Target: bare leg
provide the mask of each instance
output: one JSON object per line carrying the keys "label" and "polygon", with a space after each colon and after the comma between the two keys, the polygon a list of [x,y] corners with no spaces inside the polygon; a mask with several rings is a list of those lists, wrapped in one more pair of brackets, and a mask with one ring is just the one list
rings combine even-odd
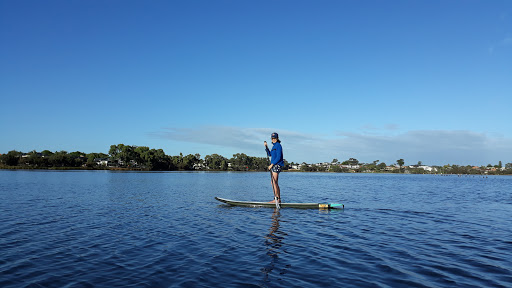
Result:
{"label": "bare leg", "polygon": [[272,172],[273,184],[274,191],[275,195],[275,197],[277,197],[279,203],[281,203],[280,190],[279,184],[278,183],[279,173],[276,173]]}
{"label": "bare leg", "polygon": [[271,171],[271,185],[273,190],[274,196],[274,200],[273,200],[267,203],[275,203],[275,198],[277,197],[276,194],[275,188],[274,181],[273,173]]}

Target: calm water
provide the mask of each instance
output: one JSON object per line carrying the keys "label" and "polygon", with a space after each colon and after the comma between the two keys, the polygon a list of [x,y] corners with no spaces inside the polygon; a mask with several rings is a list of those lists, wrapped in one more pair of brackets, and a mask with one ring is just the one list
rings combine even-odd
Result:
{"label": "calm water", "polygon": [[386,175],[307,173],[282,173],[280,181],[284,201],[298,202],[344,202],[345,210],[333,211],[228,207],[214,200],[215,196],[234,199],[267,201],[273,199],[268,173],[125,173],[78,171],[64,172],[42,171],[0,171],[0,287],[330,287],[512,287],[512,177],[491,177],[487,178],[425,175]]}

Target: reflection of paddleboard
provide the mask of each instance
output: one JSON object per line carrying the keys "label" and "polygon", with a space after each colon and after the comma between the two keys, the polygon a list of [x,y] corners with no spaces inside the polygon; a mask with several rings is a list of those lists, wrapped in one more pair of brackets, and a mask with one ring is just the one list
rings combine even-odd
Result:
{"label": "reflection of paddleboard", "polygon": [[[312,209],[332,209],[339,208],[344,209],[344,204],[324,203],[281,203],[280,206],[282,208],[289,208]],[[263,207],[274,208],[276,207],[275,203],[260,202],[248,201],[239,201],[231,200],[215,197],[215,199],[221,202],[231,205],[235,206],[258,207]]]}

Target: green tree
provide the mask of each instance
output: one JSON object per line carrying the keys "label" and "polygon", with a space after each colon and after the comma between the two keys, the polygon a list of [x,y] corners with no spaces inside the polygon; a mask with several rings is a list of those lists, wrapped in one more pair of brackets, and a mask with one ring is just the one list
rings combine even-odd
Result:
{"label": "green tree", "polygon": [[401,172],[401,169],[404,164],[404,159],[399,159],[398,158],[397,163],[399,166]]}
{"label": "green tree", "polygon": [[44,166],[44,161],[41,154],[34,150],[28,153],[28,157],[26,159],[26,163],[31,166],[35,167],[39,167]]}
{"label": "green tree", "polygon": [[228,165],[227,158],[226,160],[222,160],[221,163],[220,169],[224,171],[227,171],[228,169]]}
{"label": "green tree", "polygon": [[200,155],[198,154],[193,154],[195,155],[190,154],[184,157],[183,158],[183,169],[186,170],[194,170],[194,165],[200,163]]}
{"label": "green tree", "polygon": [[56,152],[52,155],[49,158],[49,163],[54,167],[71,167],[71,160],[67,152],[63,150],[59,152]]}
{"label": "green tree", "polygon": [[[250,169],[253,170],[263,171],[267,171],[269,164],[270,166],[268,159],[265,157],[251,157],[251,161],[250,162],[251,164]],[[289,166],[289,164],[285,158],[284,161],[284,165],[283,170],[287,170]]]}
{"label": "green tree", "polygon": [[72,167],[79,167],[85,164],[87,160],[86,155],[85,153],[79,151],[75,151],[68,154],[69,161],[69,165]]}
{"label": "green tree", "polygon": [[136,146],[125,145],[123,144],[120,144],[116,145],[111,145],[109,152],[110,155],[112,160],[117,161],[118,165],[124,167],[130,166],[132,165],[131,161],[137,162],[137,159],[139,155],[135,152]]}
{"label": "green tree", "polygon": [[121,147],[125,145],[122,144],[118,144],[120,145],[111,145],[109,150],[109,154],[111,158],[111,160],[116,162],[119,164],[120,159]]}
{"label": "green tree", "polygon": [[142,146],[136,148],[135,151],[138,154],[137,159],[138,160],[142,169],[155,171],[174,170],[172,168],[170,157],[167,156],[162,149],[150,149],[147,147]]}
{"label": "green tree", "polygon": [[304,164],[301,167],[301,171],[310,172],[315,172],[319,171],[319,167],[313,164],[311,165],[307,165],[306,163],[302,163]]}
{"label": "green tree", "polygon": [[252,163],[251,164],[252,160],[250,157],[243,153],[238,153],[233,155],[233,158],[230,159],[231,164],[231,168],[236,171],[243,171],[248,170]]}
{"label": "green tree", "polygon": [[367,164],[360,168],[365,169],[362,171],[368,171],[366,170],[372,171],[376,171],[377,169],[377,165],[375,164],[376,162],[374,161],[373,163],[369,164]]}
{"label": "green tree", "polygon": [[133,152],[134,152],[135,159],[132,159],[143,169],[152,170],[153,168],[154,156],[154,151],[149,150],[149,147],[143,146],[139,146],[135,148]]}
{"label": "green tree", "polygon": [[20,158],[23,153],[15,150],[11,150],[13,151],[10,151],[6,154],[1,155],[0,158],[3,163],[8,166],[17,166],[19,163]]}
{"label": "green tree", "polygon": [[227,165],[225,169],[223,169],[223,161],[226,166],[227,164],[227,159],[224,157],[220,155],[216,154],[211,154],[213,155],[206,155],[204,160],[205,164],[209,169],[216,170],[227,170]]}
{"label": "green tree", "polygon": [[343,168],[342,168],[338,165],[332,165],[329,170],[331,172],[336,172],[338,173],[343,172]]}
{"label": "green tree", "polygon": [[124,144],[121,148],[121,152],[119,156],[123,164],[123,166],[130,166],[132,165],[131,160],[136,161],[137,159],[137,155],[135,152],[135,146],[125,145]]}
{"label": "green tree", "polygon": [[169,156],[165,154],[165,152],[161,149],[152,149],[154,156],[152,164],[153,165],[152,170],[161,170],[159,171],[166,170],[175,170],[171,162],[171,160]]}
{"label": "green tree", "polygon": [[172,156],[171,158],[171,162],[174,167],[179,170],[183,170],[183,155],[180,151],[180,154],[175,156]]}

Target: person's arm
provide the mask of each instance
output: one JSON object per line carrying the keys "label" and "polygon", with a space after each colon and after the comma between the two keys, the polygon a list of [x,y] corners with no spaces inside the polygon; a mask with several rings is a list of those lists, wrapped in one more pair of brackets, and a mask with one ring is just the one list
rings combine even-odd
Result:
{"label": "person's arm", "polygon": [[268,142],[264,141],[265,150],[267,154],[267,156],[271,157],[271,153],[269,149],[268,148],[267,143]]}

